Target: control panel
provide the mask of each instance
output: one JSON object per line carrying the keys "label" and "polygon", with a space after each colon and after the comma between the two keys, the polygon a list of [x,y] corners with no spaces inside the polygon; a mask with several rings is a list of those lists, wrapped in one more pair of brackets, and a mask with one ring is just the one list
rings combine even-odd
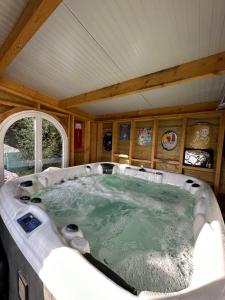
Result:
{"label": "control panel", "polygon": [[30,233],[31,232],[39,226],[41,225],[41,221],[36,218],[32,213],[28,213],[18,219],[17,220],[17,221],[26,233]]}

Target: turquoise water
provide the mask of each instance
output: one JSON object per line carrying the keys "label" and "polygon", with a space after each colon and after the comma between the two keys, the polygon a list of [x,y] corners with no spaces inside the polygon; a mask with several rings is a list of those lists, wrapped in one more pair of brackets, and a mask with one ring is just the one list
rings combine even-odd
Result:
{"label": "turquoise water", "polygon": [[90,175],[92,176],[81,177],[74,181],[70,181],[41,190],[35,196],[41,197],[49,214],[60,228],[70,223],[76,223],[83,231],[85,238],[89,241],[92,255],[107,265],[116,272],[139,291],[146,290],[157,292],[173,292],[186,288],[189,284],[192,272],[192,256],[194,243],[193,236],[193,217],[194,199],[191,194],[177,187],[169,185],[153,183],[123,175]]}

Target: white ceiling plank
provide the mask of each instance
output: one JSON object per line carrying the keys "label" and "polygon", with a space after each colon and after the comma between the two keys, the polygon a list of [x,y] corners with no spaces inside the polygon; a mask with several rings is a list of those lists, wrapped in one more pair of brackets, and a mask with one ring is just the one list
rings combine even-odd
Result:
{"label": "white ceiling plank", "polygon": [[27,0],[16,0],[18,1],[12,0],[1,0],[0,3],[0,48],[4,42],[16,23],[20,15],[25,7],[27,3]]}
{"label": "white ceiling plank", "polygon": [[77,106],[76,107],[85,111],[92,111],[93,115],[100,115],[109,113],[115,113],[131,111],[136,110],[140,110],[147,109],[151,107],[151,105],[145,101],[145,100],[141,95],[137,94],[118,98],[115,100],[102,101],[100,106],[99,103],[82,104]]}
{"label": "white ceiling plank", "polygon": [[146,109],[166,107],[179,105],[199,103],[208,102],[212,101],[219,100],[220,93],[224,85],[225,81],[225,76],[219,76],[210,78],[193,81],[188,83],[184,83],[177,85],[149,91],[139,94],[121,97],[114,99],[110,99],[103,101],[99,102],[95,102],[77,105],[76,107],[94,115],[101,115],[122,112],[136,111]]}
{"label": "white ceiling plank", "polygon": [[17,57],[8,68],[5,73],[10,79],[17,80],[34,88],[42,91],[57,98],[62,98],[75,92],[82,93],[87,89],[92,90],[97,87],[101,87],[123,79],[120,75],[119,69],[114,65],[104,52],[90,36],[88,35],[84,29],[62,3],[35,35],[32,40],[28,43]]}
{"label": "white ceiling plank", "polygon": [[[56,98],[67,98],[104,87],[146,74],[154,72],[216,53],[225,51],[225,0],[135,0],[65,0],[40,29],[7,69],[5,75],[10,78],[32,87]],[[137,97],[141,103],[140,107],[160,105],[170,106],[174,103],[185,104],[184,102],[195,101],[196,97],[200,101],[210,101],[219,92],[220,84],[216,84],[213,79],[206,84],[200,81],[187,85],[182,85],[171,90],[166,88],[154,91],[151,97],[143,94],[148,103],[144,102],[143,97]],[[105,101],[88,106],[83,108],[106,113],[107,108]],[[110,109],[123,112],[125,107],[114,99],[116,108],[111,105]],[[139,105],[132,102],[131,106],[127,106],[126,110],[136,110]],[[157,97],[159,105],[155,102],[153,96]]]}

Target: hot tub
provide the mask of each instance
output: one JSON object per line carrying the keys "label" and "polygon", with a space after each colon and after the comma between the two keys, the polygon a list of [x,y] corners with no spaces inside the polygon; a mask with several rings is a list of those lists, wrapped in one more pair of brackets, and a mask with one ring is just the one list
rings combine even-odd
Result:
{"label": "hot tub", "polygon": [[[208,184],[195,178],[182,175],[114,163],[96,163],[46,172],[19,178],[6,183],[1,189],[0,196],[0,210],[5,229],[25,259],[50,292],[55,298],[64,300],[71,299],[133,299],[137,298],[144,299],[225,299],[225,268],[224,223],[214,194]],[[99,178],[103,176],[113,176],[123,184],[125,176],[132,181],[135,177],[140,188],[150,188],[156,185],[156,190],[161,185],[168,188],[168,199],[174,188],[178,187],[183,196],[182,203],[192,200],[194,204],[192,209],[193,219],[188,236],[193,237],[192,269],[189,285],[178,291],[160,292],[156,290],[152,291],[150,286],[144,285],[145,289],[137,291],[136,287],[124,280],[124,276],[113,271],[107,260],[99,261],[99,257],[92,257],[91,242],[85,234],[70,240],[70,236],[73,232],[74,226],[70,226],[69,231],[61,230],[60,225],[50,217],[49,213],[36,196],[42,191],[47,191],[55,188],[60,189],[64,185],[65,201],[70,190],[72,182],[80,178]],[[141,201],[143,207],[143,194],[135,191],[136,199]],[[173,204],[175,213],[182,209],[178,203]],[[36,201],[31,202],[28,197],[29,193]],[[96,180],[96,190],[103,187],[98,185]],[[147,229],[143,227],[143,238]],[[155,226],[147,231],[155,230]],[[164,284],[160,277],[161,283],[157,285]],[[107,193],[104,188],[102,193]],[[171,270],[166,270],[168,275]],[[7,240],[7,234],[3,235]],[[7,260],[13,260],[11,256]],[[155,257],[151,256],[150,260]]]}

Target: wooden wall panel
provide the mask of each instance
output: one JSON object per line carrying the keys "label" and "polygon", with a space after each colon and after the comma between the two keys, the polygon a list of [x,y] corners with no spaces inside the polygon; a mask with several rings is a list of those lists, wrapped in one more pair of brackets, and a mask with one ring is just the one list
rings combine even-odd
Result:
{"label": "wooden wall panel", "polygon": [[223,157],[222,166],[220,180],[220,187],[219,192],[225,194],[225,157]]}
{"label": "wooden wall panel", "polygon": [[195,125],[199,123],[208,123],[211,127],[212,132],[210,140],[210,144],[209,148],[213,150],[213,167],[215,167],[215,165],[217,154],[217,144],[218,140],[219,122],[219,118],[213,118],[208,117],[204,118],[199,118],[189,119],[188,122],[187,127],[187,131],[185,147],[188,148],[192,148],[191,144],[192,132],[193,125]]}
{"label": "wooden wall panel", "polygon": [[214,172],[204,172],[203,170],[203,172],[196,170],[189,170],[185,169],[183,173],[186,175],[195,177],[201,180],[203,180],[207,182],[212,186],[213,186],[214,182],[214,178],[215,176]]}
{"label": "wooden wall panel", "polygon": [[175,165],[164,162],[156,162],[155,167],[156,169],[166,171],[175,173],[179,173],[179,165]]}
{"label": "wooden wall panel", "polygon": [[129,152],[130,140],[120,140],[119,134],[120,132],[120,125],[127,125],[127,124],[131,125],[131,122],[119,122],[118,125],[117,133],[118,137],[117,152],[118,154],[122,154],[129,155]]}
{"label": "wooden wall panel", "polygon": [[97,122],[91,122],[91,129],[90,146],[90,162],[96,162],[97,160]]}
{"label": "wooden wall panel", "polygon": [[[166,159],[179,161],[180,155],[180,149],[181,131],[182,121],[178,119],[179,120],[176,119],[172,120],[160,120],[159,123],[158,128],[157,143],[157,147],[156,158],[163,159],[165,160]],[[165,150],[162,146],[161,140],[163,135],[167,130],[173,130],[177,135],[178,139],[178,143],[174,150],[169,151]]]}
{"label": "wooden wall panel", "polygon": [[152,140],[149,145],[143,146],[139,145],[138,142],[138,130],[142,128],[151,128],[153,133],[153,122],[152,120],[150,121],[136,121],[135,124],[135,139],[133,149],[133,153],[132,158],[138,159],[147,160],[151,161],[152,149]]}
{"label": "wooden wall panel", "polygon": [[111,161],[112,151],[106,151],[103,146],[103,140],[104,134],[108,131],[112,131],[112,127],[113,127],[112,123],[103,123],[102,133],[102,137],[101,141],[97,141],[100,143],[101,143],[102,149],[102,154],[101,161],[106,161],[104,162]]}
{"label": "wooden wall panel", "polygon": [[[156,169],[179,173],[189,174],[200,179],[205,180],[211,184],[214,187],[220,183],[221,187],[224,185],[220,182],[219,171],[219,165],[221,165],[221,155],[222,151],[221,124],[220,119],[223,120],[224,116],[224,112],[220,111],[208,111],[204,112],[188,113],[148,117],[143,117],[119,120],[113,120],[113,142],[112,161],[117,162],[129,163],[135,165],[149,167]],[[211,138],[211,147],[214,151],[214,161],[213,168],[208,169],[199,167],[187,166],[183,165],[184,152],[185,148],[191,148],[190,141],[192,126],[200,122],[207,122],[211,124],[212,131]],[[178,139],[178,143],[175,149],[171,151],[164,150],[161,144],[162,134],[167,130],[173,130],[177,133]],[[137,144],[137,132],[138,128],[151,127],[153,127],[152,142],[151,147],[141,146]],[[132,124],[133,128],[133,138],[129,141],[119,141],[119,124]],[[223,167],[221,178],[225,178],[225,172]],[[126,154],[128,158],[123,158],[118,154]],[[218,157],[217,153],[221,153]]]}

